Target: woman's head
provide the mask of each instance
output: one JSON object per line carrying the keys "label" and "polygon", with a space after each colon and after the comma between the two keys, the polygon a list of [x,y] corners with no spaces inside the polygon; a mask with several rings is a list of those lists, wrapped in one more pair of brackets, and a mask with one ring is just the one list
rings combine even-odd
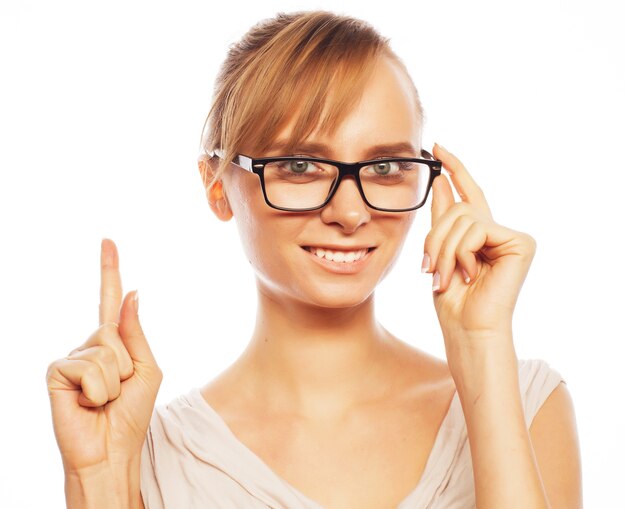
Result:
{"label": "woman's head", "polygon": [[[275,301],[285,296],[322,307],[352,307],[369,297],[380,280],[388,273],[399,254],[415,212],[392,213],[371,209],[363,202],[353,178],[343,179],[331,201],[321,209],[307,212],[284,212],[269,207],[264,201],[258,176],[228,162],[238,153],[253,157],[301,155],[351,162],[387,157],[421,157],[422,110],[415,88],[404,67],[391,52],[385,39],[364,22],[323,12],[313,12],[279,16],[256,26],[231,50],[217,81],[214,104],[206,123],[203,144],[206,154],[221,148],[222,156],[199,164],[212,208],[220,219],[227,220],[234,214],[246,254],[265,293],[273,293]],[[344,274],[318,260],[320,253],[310,247],[324,247],[337,251],[370,251],[360,263],[346,264]],[[224,193],[211,184],[210,175],[224,185]]]}
{"label": "woman's head", "polygon": [[406,74],[415,94],[416,114],[422,123],[422,109],[417,92],[400,60],[391,50],[387,40],[369,25],[361,20],[322,11],[279,14],[274,18],[260,22],[249,30],[240,41],[232,46],[215,82],[213,105],[206,120],[202,138],[202,151],[205,156],[220,148],[224,153],[222,164],[214,168],[213,177],[217,180],[227,164],[238,152],[259,155],[267,150],[288,123],[292,124],[285,154],[316,130],[322,134],[331,133],[357,103],[377,61],[382,57],[390,59]]}

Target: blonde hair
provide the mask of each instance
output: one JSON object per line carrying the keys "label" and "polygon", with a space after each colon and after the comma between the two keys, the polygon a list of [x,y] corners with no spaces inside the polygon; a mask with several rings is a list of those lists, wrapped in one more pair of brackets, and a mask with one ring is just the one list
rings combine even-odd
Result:
{"label": "blonde hair", "polygon": [[[403,64],[390,48],[388,39],[382,37],[373,27],[361,20],[324,11],[280,13],[274,18],[261,21],[250,29],[239,42],[232,45],[216,79],[213,104],[203,127],[201,149],[204,158],[212,158],[215,150],[222,150],[222,158],[208,185],[213,185],[244,144],[259,153],[267,150],[281,129],[297,114],[296,120],[288,142],[288,151],[304,140],[317,128],[323,133],[332,133],[360,98],[366,81],[378,57],[382,55],[392,58],[408,73]],[[423,118],[422,108],[415,90],[420,122]]]}

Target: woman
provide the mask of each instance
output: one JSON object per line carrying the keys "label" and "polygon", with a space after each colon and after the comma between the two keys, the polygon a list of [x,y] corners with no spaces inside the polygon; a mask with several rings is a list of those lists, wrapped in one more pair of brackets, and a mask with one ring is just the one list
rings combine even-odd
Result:
{"label": "woman", "polygon": [[[572,401],[559,375],[542,361],[517,361],[512,338],[512,311],[536,248],[531,236],[495,224],[482,192],[458,158],[436,144],[432,156],[421,147],[423,109],[408,72],[383,38],[364,22],[324,12],[279,15],[252,28],[228,55],[216,83],[214,104],[207,121],[199,167],[211,209],[220,220],[235,218],[246,254],[255,271],[258,294],[257,321],[248,346],[235,363],[206,385],[154,410],[162,375],[139,324],[136,291],[123,297],[116,246],[106,238],[102,244],[100,326],[83,345],[48,367],[48,382],[54,426],[66,473],[68,507],[279,507],[318,508],[581,507],[580,465]],[[374,317],[374,289],[393,266],[416,214],[424,220],[424,203],[432,186],[431,228],[424,245],[423,271],[433,275],[434,302],[445,341],[447,361],[439,360],[395,338]],[[462,200],[456,203],[449,180],[441,172],[442,164]]]}

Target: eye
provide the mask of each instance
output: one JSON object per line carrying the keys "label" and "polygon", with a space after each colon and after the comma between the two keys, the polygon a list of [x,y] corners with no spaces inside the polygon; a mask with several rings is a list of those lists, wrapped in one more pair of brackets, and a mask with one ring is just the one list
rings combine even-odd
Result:
{"label": "eye", "polygon": [[398,162],[392,162],[382,161],[378,163],[375,163],[372,167],[376,173],[376,174],[381,175],[387,175],[392,172],[398,172]]}
{"label": "eye", "polygon": [[289,166],[290,170],[295,173],[304,173],[308,169],[311,164],[310,162],[302,160],[297,160],[299,161],[290,161]]}

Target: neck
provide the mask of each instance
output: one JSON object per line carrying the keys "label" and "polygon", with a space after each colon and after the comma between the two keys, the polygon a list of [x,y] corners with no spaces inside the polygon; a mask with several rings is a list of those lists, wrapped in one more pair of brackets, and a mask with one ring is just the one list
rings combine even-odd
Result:
{"label": "neck", "polygon": [[342,309],[313,307],[297,301],[279,301],[259,289],[257,315],[255,329],[248,347],[236,364],[244,386],[254,398],[278,412],[288,412],[310,417],[340,416],[356,404],[375,397],[385,389],[385,367],[390,365],[392,337],[375,319],[373,294],[359,305]]}

